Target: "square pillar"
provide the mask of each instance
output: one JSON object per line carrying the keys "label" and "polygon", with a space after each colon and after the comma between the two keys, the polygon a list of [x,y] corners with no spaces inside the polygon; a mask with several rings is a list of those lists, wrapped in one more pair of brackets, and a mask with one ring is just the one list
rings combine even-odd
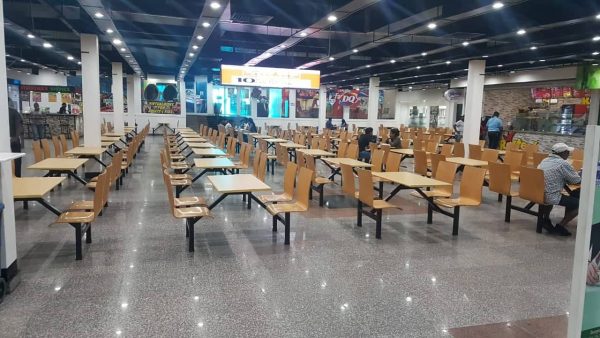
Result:
{"label": "square pillar", "polygon": [[124,133],[124,112],[123,89],[123,70],[122,63],[118,62],[112,62],[112,85],[113,107],[113,120],[114,128],[116,133]]}
{"label": "square pillar", "polygon": [[377,118],[379,102],[379,95],[380,77],[370,77],[369,80],[369,92],[368,109],[368,113],[367,126],[374,128],[374,133],[376,134],[378,129]]}
{"label": "square pillar", "polygon": [[184,80],[180,80],[179,84],[180,112],[180,117],[183,119],[179,119],[180,123],[179,124],[179,128],[183,128],[186,127],[186,123],[187,107],[186,103],[187,97],[186,89]]}
{"label": "square pillar", "polygon": [[[485,60],[469,60],[465,105],[463,141],[465,144],[478,144],[479,140],[481,122],[483,105],[483,95],[485,75]],[[468,155],[468,146],[465,146],[466,157]]]}
{"label": "square pillar", "polygon": [[135,109],[134,111],[135,106],[134,87],[134,75],[127,75],[127,103],[128,111],[124,118],[125,120],[130,126],[133,125],[134,117]]}
{"label": "square pillar", "polygon": [[132,116],[133,122],[134,120],[134,125],[137,124],[136,117],[142,113],[142,98],[141,79],[140,75],[134,73],[133,78],[133,96],[134,106],[132,110],[131,109]]}
{"label": "square pillar", "polygon": [[101,124],[100,107],[100,96],[99,51],[98,36],[90,34],[80,34],[81,43],[82,97],[84,104],[83,110],[84,130],[84,142],[86,147],[101,147],[101,135],[100,128]]}
{"label": "square pillar", "polygon": [[326,120],[327,98],[327,89],[325,85],[321,85],[319,89],[319,112],[318,123],[319,131],[321,131],[325,128]]}

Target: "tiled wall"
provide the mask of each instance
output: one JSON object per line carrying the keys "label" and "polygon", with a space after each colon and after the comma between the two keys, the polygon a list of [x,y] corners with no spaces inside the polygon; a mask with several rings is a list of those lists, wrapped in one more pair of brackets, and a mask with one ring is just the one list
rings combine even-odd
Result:
{"label": "tiled wall", "polygon": [[513,88],[509,89],[488,89],[484,90],[483,113],[484,116],[490,116],[497,110],[501,115],[501,119],[506,123],[513,120],[520,109],[525,109],[533,105],[533,101],[531,97],[531,92],[529,88]]}

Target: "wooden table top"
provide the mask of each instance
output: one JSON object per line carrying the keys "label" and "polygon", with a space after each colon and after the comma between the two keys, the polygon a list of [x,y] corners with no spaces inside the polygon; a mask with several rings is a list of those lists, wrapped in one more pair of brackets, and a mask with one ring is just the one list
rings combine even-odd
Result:
{"label": "wooden table top", "polygon": [[452,184],[441,181],[425,177],[414,173],[408,172],[373,172],[372,175],[378,177],[383,178],[392,182],[411,188],[435,187],[448,186]]}
{"label": "wooden table top", "polygon": [[216,191],[223,193],[257,192],[260,191],[270,191],[271,189],[269,186],[251,174],[238,174],[236,175],[228,175],[208,176],[208,179],[211,183]]}
{"label": "wooden table top", "polygon": [[200,136],[197,132],[193,131],[183,131],[178,133],[180,134],[178,135],[187,136]]}
{"label": "wooden table top", "polygon": [[402,155],[413,156],[414,154],[414,150],[412,149],[390,149],[390,152],[397,153]]}
{"label": "wooden table top", "polygon": [[57,186],[67,178],[65,177],[28,177],[16,178],[13,178],[13,194],[15,199],[29,199],[41,198]]}
{"label": "wooden table top", "polygon": [[213,148],[192,148],[193,153],[198,156],[212,157],[217,156],[225,156],[226,154],[225,152],[219,149]]}
{"label": "wooden table top", "polygon": [[273,138],[269,139],[266,139],[266,142],[271,143],[284,143],[289,142],[289,140],[278,138]]}
{"label": "wooden table top", "polygon": [[449,157],[445,159],[447,162],[454,163],[461,165],[477,167],[487,166],[489,162],[478,160],[460,157]]}
{"label": "wooden table top", "polygon": [[310,156],[317,157],[334,157],[337,155],[335,154],[324,150],[318,149],[299,149],[298,151]]}
{"label": "wooden table top", "polygon": [[58,158],[49,158],[43,160],[28,167],[28,169],[39,170],[64,170],[73,171],[85,164],[89,159],[80,159]]}
{"label": "wooden table top", "polygon": [[344,164],[349,165],[353,167],[359,167],[368,168],[372,167],[372,165],[368,163],[348,158],[341,158],[338,157],[334,158],[323,158],[322,160],[332,164]]}
{"label": "wooden table top", "polygon": [[191,148],[212,148],[216,147],[212,144],[207,142],[188,142],[187,145]]}
{"label": "wooden table top", "polygon": [[287,148],[303,149],[307,147],[305,145],[289,142],[291,143],[280,143],[280,146]]}
{"label": "wooden table top", "polygon": [[101,147],[107,147],[111,146],[116,143],[113,141],[101,141]]}
{"label": "wooden table top", "polygon": [[101,136],[112,137],[122,137],[126,135],[123,133],[106,133]]}
{"label": "wooden table top", "polygon": [[223,169],[232,168],[236,165],[229,159],[225,158],[200,158],[198,159],[194,159],[194,163],[197,168],[204,169]]}
{"label": "wooden table top", "polygon": [[204,143],[208,142],[208,140],[202,137],[184,137],[183,140],[186,143]]}
{"label": "wooden table top", "polygon": [[176,128],[176,131],[183,132],[196,132],[191,128],[185,127],[187,128]]}
{"label": "wooden table top", "polygon": [[104,153],[106,149],[99,147],[76,147],[65,152],[65,154],[71,155],[88,156],[98,156]]}
{"label": "wooden table top", "polygon": [[101,136],[101,141],[105,142],[106,141],[119,141],[120,139],[120,137],[116,136]]}
{"label": "wooden table top", "polygon": [[274,137],[268,135],[254,134],[248,134],[250,135],[254,138],[259,139],[270,139]]}

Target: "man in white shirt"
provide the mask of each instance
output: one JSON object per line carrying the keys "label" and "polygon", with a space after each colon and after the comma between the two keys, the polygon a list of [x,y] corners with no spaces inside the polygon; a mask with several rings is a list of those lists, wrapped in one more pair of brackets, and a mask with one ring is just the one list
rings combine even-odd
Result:
{"label": "man in white shirt", "polygon": [[462,138],[464,127],[464,118],[462,115],[454,125],[455,136],[454,137],[456,142],[460,142]]}

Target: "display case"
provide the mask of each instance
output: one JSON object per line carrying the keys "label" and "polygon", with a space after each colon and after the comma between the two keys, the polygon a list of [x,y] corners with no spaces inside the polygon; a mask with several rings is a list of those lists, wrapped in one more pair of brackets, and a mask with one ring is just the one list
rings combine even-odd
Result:
{"label": "display case", "polygon": [[525,131],[563,135],[584,135],[587,123],[589,106],[581,104],[567,104],[561,106],[557,109],[551,109],[543,108],[527,110],[520,110],[513,121],[512,126],[515,131]]}

